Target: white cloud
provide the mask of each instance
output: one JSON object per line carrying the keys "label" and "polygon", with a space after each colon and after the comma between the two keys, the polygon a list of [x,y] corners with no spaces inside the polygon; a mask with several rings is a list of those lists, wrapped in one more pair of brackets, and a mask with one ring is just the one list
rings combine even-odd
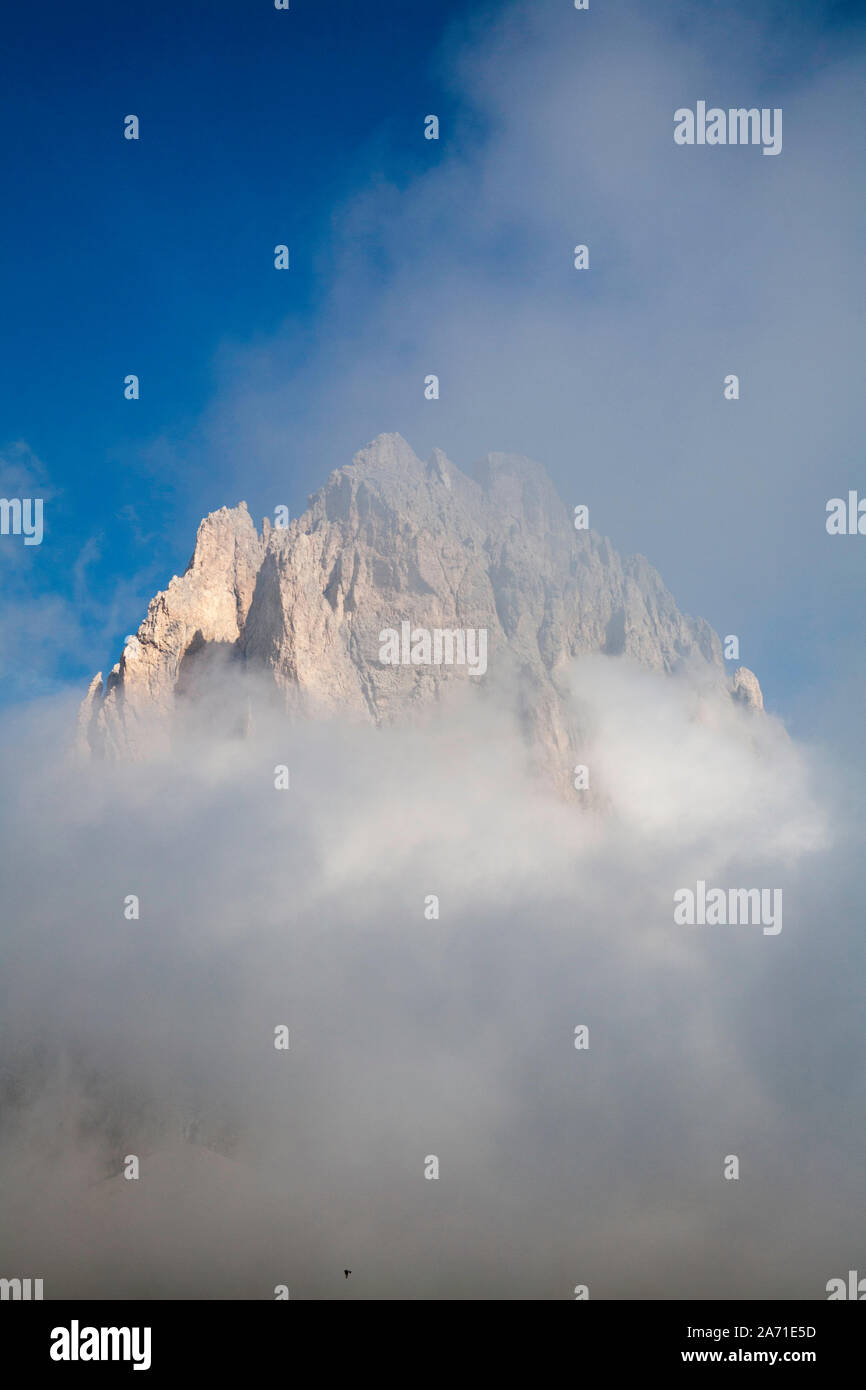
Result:
{"label": "white cloud", "polygon": [[[839,1050],[855,1015],[843,990],[815,1002],[810,993],[848,941],[846,862],[834,848],[833,808],[809,795],[816,769],[776,726],[706,694],[699,699],[687,684],[605,660],[578,664],[575,690],[608,803],[588,811],[557,801],[524,774],[524,754],[504,716],[454,709],[425,729],[381,731],[261,722],[252,742],[191,741],[172,759],[150,765],[74,767],[58,762],[60,718],[36,718],[6,746],[4,780],[16,793],[3,830],[7,910],[2,977],[12,982],[5,1038],[25,1104],[7,1109],[1,1160],[4,1250],[45,1277],[52,1294],[94,1291],[270,1296],[274,1283],[289,1282],[295,1296],[328,1297],[347,1266],[364,1297],[566,1297],[579,1280],[600,1296],[820,1296],[852,1237],[845,1201],[859,1180],[850,1127],[858,1067]],[[675,928],[672,889],[702,872],[726,885],[783,884],[786,929],[772,940],[755,928]],[[108,1157],[140,1153],[143,1181],[104,1180]],[[808,1080],[787,1031],[806,1015],[811,1048]],[[736,1196],[722,1177],[723,1156],[736,1152],[744,1168]],[[275,763],[291,766],[291,791],[273,789]],[[290,1052],[273,1051],[275,1024],[290,1026]],[[123,920],[126,894],[140,895],[141,920]],[[424,1181],[424,1157],[440,1157],[440,1183]],[[590,1051],[574,1051],[576,1024],[590,1026]],[[440,896],[440,920],[424,919],[427,894]],[[797,1258],[780,1257],[780,1222]],[[210,1155],[180,1143],[185,1128]]]}

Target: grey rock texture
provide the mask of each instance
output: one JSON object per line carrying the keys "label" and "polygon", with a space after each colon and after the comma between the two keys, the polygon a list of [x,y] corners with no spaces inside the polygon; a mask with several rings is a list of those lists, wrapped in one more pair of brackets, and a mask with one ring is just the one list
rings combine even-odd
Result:
{"label": "grey rock texture", "polygon": [[[152,600],[144,621],[105,683],[96,677],[81,708],[80,744],[98,755],[140,758],[177,735],[177,713],[202,693],[218,667],[264,678],[289,712],[310,717],[337,715],[383,724],[414,718],[455,693],[493,694],[510,704],[540,762],[564,778],[578,738],[565,701],[569,662],[584,652],[623,654],[659,673],[693,667],[706,682],[728,686],[719,638],[705,621],[683,616],[657,573],[642,556],[622,560],[605,539],[576,528],[543,467],[517,455],[490,454],[467,476],[437,450],[425,464],[398,434],[379,436],[311,498],[309,509],[286,528],[257,532],[244,503],[212,514],[201,522],[190,567]],[[473,676],[465,665],[388,665],[380,661],[381,633],[408,621],[413,629],[487,629],[487,672]],[[735,676],[733,693],[757,708],[762,703],[757,679],[743,668]]]}

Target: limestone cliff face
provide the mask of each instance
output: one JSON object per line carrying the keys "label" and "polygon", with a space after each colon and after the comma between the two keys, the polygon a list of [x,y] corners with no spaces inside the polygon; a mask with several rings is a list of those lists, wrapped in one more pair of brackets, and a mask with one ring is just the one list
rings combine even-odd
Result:
{"label": "limestone cliff face", "polygon": [[[467,477],[438,450],[424,464],[399,435],[382,435],[329,478],[300,519],[259,536],[244,504],[212,514],[201,523],[190,567],[153,599],[137,635],[128,641],[105,686],[95,677],[81,711],[81,742],[93,752],[142,758],[171,736],[178,709],[204,688],[214,667],[225,663],[274,685],[288,711],[307,716],[338,714],[382,724],[414,717],[461,684],[509,701],[543,762],[564,769],[576,741],[564,701],[569,661],[584,652],[624,654],[653,670],[671,672],[689,665],[714,684],[726,684],[720,641],[708,624],[682,615],[656,572],[642,556],[622,560],[603,538],[577,530],[544,469],[521,457],[492,453]],[[409,629],[487,630],[487,672],[474,675],[466,664],[383,664],[381,632]],[[736,695],[760,708],[760,688],[753,674],[736,677]]]}

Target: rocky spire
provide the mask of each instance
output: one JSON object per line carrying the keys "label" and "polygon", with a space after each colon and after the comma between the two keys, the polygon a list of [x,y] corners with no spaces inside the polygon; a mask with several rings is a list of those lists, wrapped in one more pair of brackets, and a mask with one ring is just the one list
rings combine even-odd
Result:
{"label": "rocky spire", "polygon": [[734,698],[751,708],[759,711],[763,710],[763,696],[758,679],[750,669],[745,667],[740,667],[734,672],[732,693]]}

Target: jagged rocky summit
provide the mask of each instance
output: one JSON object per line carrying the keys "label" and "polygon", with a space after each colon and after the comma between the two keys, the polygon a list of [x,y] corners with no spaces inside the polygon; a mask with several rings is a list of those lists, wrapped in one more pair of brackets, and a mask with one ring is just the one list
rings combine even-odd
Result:
{"label": "jagged rocky summit", "polygon": [[[719,637],[705,621],[682,616],[658,574],[641,555],[623,560],[603,537],[576,527],[543,467],[516,455],[490,454],[467,476],[437,449],[425,464],[398,434],[381,435],[329,478],[302,516],[283,528],[257,530],[244,503],[212,513],[201,522],[190,566],[151,601],[145,618],[103,686],[101,672],[92,682],[80,714],[80,745],[98,756],[143,759],[178,736],[179,715],[200,699],[214,671],[256,673],[279,694],[286,711],[299,716],[345,715],[381,725],[413,717],[460,682],[499,693],[512,707],[540,761],[565,776],[577,738],[566,700],[569,664],[583,653],[623,654],[652,670],[671,673],[687,666],[755,709],[763,708],[759,681],[744,667],[727,679]],[[459,663],[389,664],[381,659],[383,630],[402,631],[405,622],[415,629],[487,632],[486,673]]]}

